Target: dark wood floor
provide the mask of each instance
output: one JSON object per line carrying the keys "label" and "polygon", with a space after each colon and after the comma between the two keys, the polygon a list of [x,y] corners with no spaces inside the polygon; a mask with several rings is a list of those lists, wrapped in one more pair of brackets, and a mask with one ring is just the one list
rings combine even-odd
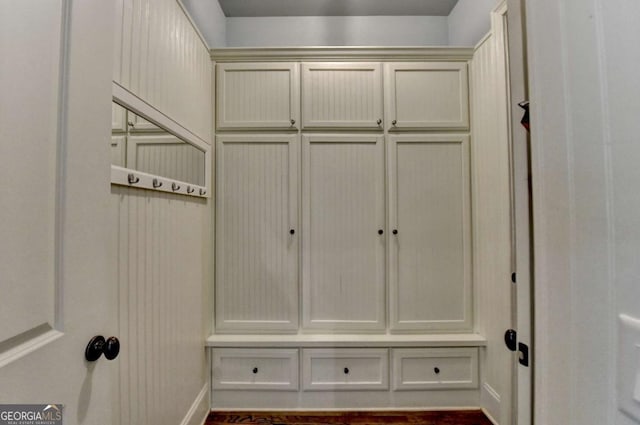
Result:
{"label": "dark wood floor", "polygon": [[212,412],[205,425],[247,424],[254,425],[375,425],[381,424],[390,425],[491,425],[491,423],[480,410],[471,410],[469,411],[439,411],[417,412]]}

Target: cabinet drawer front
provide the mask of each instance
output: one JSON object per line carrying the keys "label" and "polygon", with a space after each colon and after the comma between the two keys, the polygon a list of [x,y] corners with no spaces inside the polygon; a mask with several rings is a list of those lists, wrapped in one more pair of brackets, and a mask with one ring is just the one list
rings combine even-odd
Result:
{"label": "cabinet drawer front", "polygon": [[285,350],[281,349],[218,349],[213,351],[213,390],[273,390],[298,391],[298,349]]}
{"label": "cabinet drawer front", "polygon": [[388,349],[308,349],[303,351],[303,389],[315,391],[356,390],[388,390]]}
{"label": "cabinet drawer front", "polygon": [[392,353],[393,371],[394,376],[393,385],[393,390],[468,389],[478,387],[478,353],[477,348],[436,348],[434,349],[394,349]]}

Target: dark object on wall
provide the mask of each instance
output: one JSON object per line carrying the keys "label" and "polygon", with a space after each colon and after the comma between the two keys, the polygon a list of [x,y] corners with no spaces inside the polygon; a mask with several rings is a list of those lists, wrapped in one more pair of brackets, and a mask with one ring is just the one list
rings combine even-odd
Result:
{"label": "dark object on wall", "polygon": [[525,110],[524,114],[520,122],[525,127],[528,132],[530,131],[529,110],[529,101],[523,101],[518,104],[521,108]]}

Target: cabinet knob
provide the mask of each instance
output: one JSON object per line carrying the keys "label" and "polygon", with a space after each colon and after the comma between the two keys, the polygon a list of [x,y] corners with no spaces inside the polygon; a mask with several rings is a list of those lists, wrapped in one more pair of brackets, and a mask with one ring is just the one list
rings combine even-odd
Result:
{"label": "cabinet knob", "polygon": [[435,374],[439,374],[440,373],[440,369],[437,367],[435,367],[434,370]]}
{"label": "cabinet knob", "polygon": [[255,366],[252,370],[253,373],[256,374],[258,373],[258,368],[256,367]]}
{"label": "cabinet knob", "polygon": [[345,367],[344,370],[344,374],[349,374],[349,368]]}
{"label": "cabinet knob", "polygon": [[295,233],[295,229],[290,229],[289,233],[292,235],[296,234]]}
{"label": "cabinet knob", "polygon": [[392,232],[395,236],[396,235],[398,234],[398,230],[397,229],[393,229]]}
{"label": "cabinet knob", "polygon": [[382,123],[382,119],[378,119],[377,121],[377,125],[381,125]]}
{"label": "cabinet knob", "polygon": [[397,122],[398,121],[394,119],[392,122],[392,125],[395,126],[396,126]]}
{"label": "cabinet knob", "polygon": [[381,235],[385,232],[381,229],[379,229],[378,232],[379,235]]}
{"label": "cabinet knob", "polygon": [[292,126],[295,125],[296,121],[295,119],[291,119],[290,122]]}

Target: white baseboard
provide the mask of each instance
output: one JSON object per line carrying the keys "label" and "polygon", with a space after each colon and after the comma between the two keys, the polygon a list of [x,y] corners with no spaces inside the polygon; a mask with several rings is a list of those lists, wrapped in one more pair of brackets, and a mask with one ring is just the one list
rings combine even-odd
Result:
{"label": "white baseboard", "polygon": [[210,411],[209,406],[209,398],[207,397],[209,388],[209,384],[205,384],[194,401],[189,410],[182,421],[181,420],[181,425],[203,425],[206,420],[208,416]]}
{"label": "white baseboard", "polygon": [[490,386],[487,382],[484,382],[481,387],[481,392],[480,397],[481,401],[482,409],[485,414],[494,425],[499,425],[499,422],[495,420],[495,415],[500,413],[501,398],[500,395],[496,392],[494,388]]}

